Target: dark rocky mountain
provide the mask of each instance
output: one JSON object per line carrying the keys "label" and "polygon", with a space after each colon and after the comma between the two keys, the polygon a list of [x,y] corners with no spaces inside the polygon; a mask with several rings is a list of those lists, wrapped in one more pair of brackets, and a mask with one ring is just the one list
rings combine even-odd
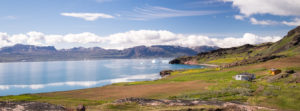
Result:
{"label": "dark rocky mountain", "polygon": [[11,47],[4,47],[0,49],[0,53],[23,53],[38,52],[53,52],[58,51],[54,48],[56,47],[50,46],[45,46],[47,47],[41,46],[27,45],[17,44]]}
{"label": "dark rocky mountain", "polygon": [[288,32],[289,33],[280,40],[274,43],[265,43],[256,45],[252,45],[248,44],[238,47],[226,48],[222,48],[215,50],[207,52],[203,52],[198,54],[195,56],[183,56],[170,61],[171,64],[215,64],[219,65],[223,67],[229,67],[247,64],[250,64],[260,62],[264,62],[269,60],[283,57],[292,56],[300,53],[300,26],[299,26],[294,29]]}
{"label": "dark rocky mountain", "polygon": [[220,48],[216,46],[197,46],[195,47],[191,47],[192,49],[198,53],[212,51]]}
{"label": "dark rocky mountain", "polygon": [[[131,48],[126,49],[122,51],[125,55],[126,53],[126,57],[130,58],[134,58],[151,57],[176,57],[190,55],[196,55],[198,52],[190,48],[177,46],[158,45],[157,45],[156,45],[149,47],[143,46],[139,46]],[[211,49],[207,50],[201,50],[204,51],[210,51],[213,49],[209,50]]]}
{"label": "dark rocky mountain", "polygon": [[68,49],[57,50],[52,46],[41,46],[27,45],[18,44],[8,47],[4,47],[0,49],[0,62],[26,61],[43,61],[66,60],[81,60],[92,59],[115,58],[147,58],[166,57],[170,57],[189,56],[196,55],[199,51],[204,52],[213,50],[217,49],[214,47],[202,46],[206,48],[198,48],[195,50],[191,48],[177,46],[157,45],[152,46],[148,47],[144,46],[138,46],[121,50],[109,49],[105,49],[98,47],[93,47],[89,48],[79,47]]}

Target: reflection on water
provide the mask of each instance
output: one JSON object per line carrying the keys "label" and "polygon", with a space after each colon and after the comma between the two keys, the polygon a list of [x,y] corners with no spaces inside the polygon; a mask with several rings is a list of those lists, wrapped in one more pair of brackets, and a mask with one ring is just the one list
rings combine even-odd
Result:
{"label": "reflection on water", "polygon": [[123,78],[119,78],[107,80],[91,81],[76,81],[62,82],[52,83],[44,84],[40,84],[22,85],[0,85],[0,90],[7,90],[11,88],[26,88],[35,89],[39,89],[51,86],[77,86],[90,87],[94,86],[98,84],[105,83],[112,83],[127,82],[131,82],[141,80],[155,80],[160,78],[161,77],[157,74],[147,74],[145,75],[136,75]]}
{"label": "reflection on water", "polygon": [[0,96],[7,95],[13,95],[27,93],[51,92],[56,91],[61,91],[78,89],[101,86],[113,83],[121,82],[125,82],[147,80],[154,80],[159,78],[159,74],[160,70],[173,69],[200,68],[201,66],[178,65],[174,65],[168,64],[169,59],[113,59],[111,60],[83,61],[67,61],[45,62],[30,62],[8,63],[0,63]]}

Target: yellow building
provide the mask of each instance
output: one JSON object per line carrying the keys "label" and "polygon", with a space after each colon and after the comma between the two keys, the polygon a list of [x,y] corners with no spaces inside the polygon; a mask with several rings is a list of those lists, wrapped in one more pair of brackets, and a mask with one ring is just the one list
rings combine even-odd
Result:
{"label": "yellow building", "polygon": [[280,71],[282,70],[273,68],[271,69],[270,70],[270,74],[275,75],[280,74],[282,72]]}

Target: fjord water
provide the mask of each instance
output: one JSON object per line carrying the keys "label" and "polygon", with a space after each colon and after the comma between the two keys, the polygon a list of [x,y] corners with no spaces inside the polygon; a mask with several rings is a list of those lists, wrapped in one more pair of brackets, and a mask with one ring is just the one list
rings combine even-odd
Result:
{"label": "fjord water", "polygon": [[202,66],[180,65],[168,64],[170,59],[111,59],[107,60],[79,61],[64,61],[42,62],[26,62],[4,63],[0,63],[0,96],[11,95],[15,95],[29,93],[36,93],[47,92],[62,91],[95,87],[97,87],[113,83],[122,82],[138,81],[147,80],[154,80],[160,78],[159,73],[161,70],[174,69],[183,69],[198,68],[202,68]]}

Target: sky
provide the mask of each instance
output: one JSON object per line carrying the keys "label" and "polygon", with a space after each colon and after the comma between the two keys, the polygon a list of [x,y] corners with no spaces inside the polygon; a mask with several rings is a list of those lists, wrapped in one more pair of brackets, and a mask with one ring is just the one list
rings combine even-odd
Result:
{"label": "sky", "polygon": [[0,47],[11,46],[17,44],[22,44],[46,46],[54,46],[59,49],[77,47],[102,47],[108,49],[122,49],[140,45],[144,45],[148,46],[155,45],[176,45],[190,47],[206,45],[211,46],[218,46],[224,48],[232,47],[247,44],[257,44],[265,42],[274,42],[280,40],[287,32],[300,24],[300,0],[0,0]]}

